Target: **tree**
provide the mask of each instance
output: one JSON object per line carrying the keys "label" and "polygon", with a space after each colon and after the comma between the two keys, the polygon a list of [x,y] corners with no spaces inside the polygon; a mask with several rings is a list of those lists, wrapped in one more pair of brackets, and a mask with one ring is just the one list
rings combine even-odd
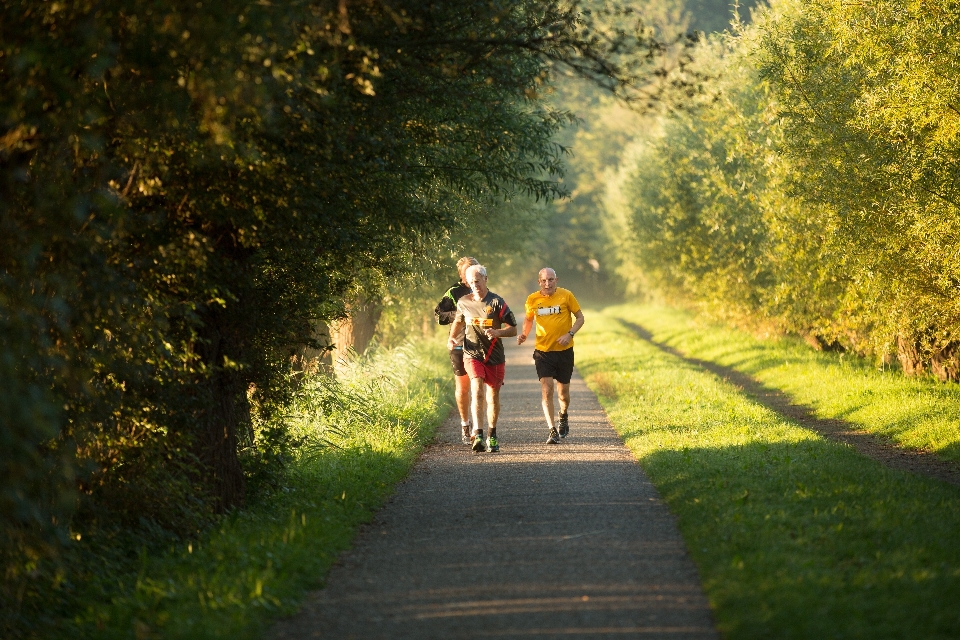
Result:
{"label": "tree", "polygon": [[[409,257],[433,254],[465,220],[499,212],[488,203],[523,196],[541,200],[565,193],[558,181],[564,150],[550,138],[568,116],[542,103],[537,94],[560,64],[626,95],[656,61],[659,46],[640,25],[606,28],[602,20],[618,11],[588,13],[576,2],[375,3],[325,0],[312,4],[248,2],[230,4],[136,0],[72,1],[44,4],[0,1],[0,159],[3,237],[0,243],[0,333],[6,348],[0,368],[8,447],[4,447],[6,563],[14,577],[29,574],[22,551],[40,554],[40,529],[115,517],[130,526],[142,518],[175,532],[195,530],[211,510],[221,512],[244,504],[244,477],[237,450],[253,442],[250,396],[263,411],[277,410],[297,391],[290,379],[291,360],[306,347],[320,347],[315,327],[345,316],[347,295],[369,277],[392,277],[419,268]],[[80,493],[80,519],[70,519],[73,492]]]}

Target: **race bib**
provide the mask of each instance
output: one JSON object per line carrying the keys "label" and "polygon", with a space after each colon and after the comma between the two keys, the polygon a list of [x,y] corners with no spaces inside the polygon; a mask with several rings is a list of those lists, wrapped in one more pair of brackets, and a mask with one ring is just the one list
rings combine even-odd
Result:
{"label": "race bib", "polygon": [[561,306],[556,306],[541,308],[537,308],[537,314],[539,316],[552,315],[561,314]]}
{"label": "race bib", "polygon": [[468,325],[483,327],[493,327],[493,319],[477,318],[468,318],[466,320]]}

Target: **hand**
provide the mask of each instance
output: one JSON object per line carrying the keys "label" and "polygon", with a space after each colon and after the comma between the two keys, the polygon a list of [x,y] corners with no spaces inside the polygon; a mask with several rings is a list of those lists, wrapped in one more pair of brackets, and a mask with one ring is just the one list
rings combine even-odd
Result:
{"label": "hand", "polygon": [[457,343],[453,336],[449,336],[451,337],[448,337],[448,350],[450,350],[454,349],[457,345]]}
{"label": "hand", "polygon": [[492,328],[489,328],[485,330],[485,335],[486,335],[488,339],[492,340],[499,337],[498,331]]}
{"label": "hand", "polygon": [[519,333],[517,337],[517,345],[521,345],[526,341],[527,337],[527,336],[522,333]]}
{"label": "hand", "polygon": [[557,341],[560,346],[565,346],[571,342],[572,336],[568,333],[566,333],[559,337]]}

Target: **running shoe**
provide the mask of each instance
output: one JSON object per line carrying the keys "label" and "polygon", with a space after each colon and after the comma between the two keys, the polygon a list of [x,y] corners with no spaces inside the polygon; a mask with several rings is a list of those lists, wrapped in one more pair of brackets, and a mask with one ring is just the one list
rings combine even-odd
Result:
{"label": "running shoe", "polygon": [[569,431],[569,427],[568,416],[560,414],[558,422],[558,431],[560,438],[564,438],[568,435]]}
{"label": "running shoe", "polygon": [[473,437],[472,450],[475,452],[482,452],[486,451],[486,448],[483,437],[482,432]]}
{"label": "running shoe", "polygon": [[462,444],[471,444],[470,425],[462,425]]}
{"label": "running shoe", "polygon": [[547,440],[546,439],[546,444],[559,444],[560,440],[559,439],[559,434],[555,428],[551,428],[549,436]]}
{"label": "running shoe", "polygon": [[490,436],[487,441],[487,450],[490,452],[499,452],[499,448],[498,439],[494,436]]}

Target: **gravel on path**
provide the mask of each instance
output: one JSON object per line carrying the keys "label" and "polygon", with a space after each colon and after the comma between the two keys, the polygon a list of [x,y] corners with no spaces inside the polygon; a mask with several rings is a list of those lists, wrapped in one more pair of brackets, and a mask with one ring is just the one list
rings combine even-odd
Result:
{"label": "gravel on path", "polygon": [[509,345],[499,431],[500,453],[475,453],[460,442],[458,418],[451,416],[405,482],[330,571],[324,588],[309,595],[299,613],[277,624],[267,636],[277,639],[328,638],[718,638],[695,565],[688,556],[672,515],[611,426],[592,392],[576,372],[571,387],[570,435],[558,445],[546,445],[547,430],[540,406],[540,391],[529,348]]}

